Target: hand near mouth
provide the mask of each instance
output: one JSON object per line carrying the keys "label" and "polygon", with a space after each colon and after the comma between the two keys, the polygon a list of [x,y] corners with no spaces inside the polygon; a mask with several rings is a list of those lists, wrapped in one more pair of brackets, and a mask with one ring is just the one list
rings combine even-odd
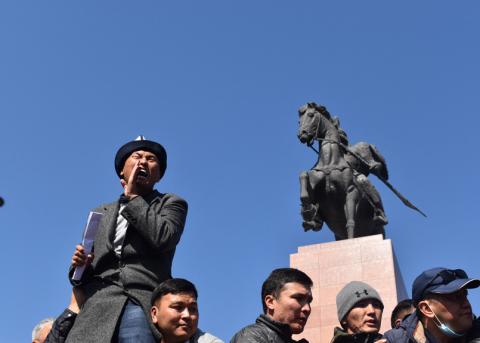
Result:
{"label": "hand near mouth", "polygon": [[121,184],[124,189],[124,195],[131,200],[137,196],[141,195],[142,191],[137,183],[137,179],[139,175],[144,178],[148,177],[148,175],[144,169],[140,167],[140,163],[136,163],[132,170],[128,180],[126,181],[123,179],[120,180]]}

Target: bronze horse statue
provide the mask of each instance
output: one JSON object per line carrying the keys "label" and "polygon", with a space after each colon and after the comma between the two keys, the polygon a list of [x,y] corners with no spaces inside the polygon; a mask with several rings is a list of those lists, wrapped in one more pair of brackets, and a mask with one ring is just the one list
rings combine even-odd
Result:
{"label": "bronze horse statue", "polygon": [[[379,193],[367,177],[369,173],[374,174],[388,186],[406,205],[422,213],[388,183],[388,173],[385,160],[374,145],[362,142],[349,147],[346,133],[341,129],[338,118],[333,118],[324,106],[320,106],[314,103],[308,103],[299,109],[299,127],[298,136],[299,140],[318,152],[318,159],[313,169],[301,173],[300,177],[303,226],[305,231],[310,230],[319,231],[325,222],[333,232],[336,240],[348,239],[377,234],[385,235],[384,226],[388,223]],[[319,151],[313,148],[313,144],[316,139],[319,143]]]}

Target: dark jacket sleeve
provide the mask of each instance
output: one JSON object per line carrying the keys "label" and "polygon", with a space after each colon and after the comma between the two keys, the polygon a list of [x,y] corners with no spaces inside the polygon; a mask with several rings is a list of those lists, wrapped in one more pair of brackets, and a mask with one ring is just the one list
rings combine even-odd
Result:
{"label": "dark jacket sleeve", "polygon": [[83,274],[80,280],[73,280],[73,276],[75,269],[75,267],[71,265],[69,268],[68,277],[70,282],[72,286],[80,286],[93,277],[93,269],[90,263],[85,269]]}
{"label": "dark jacket sleeve", "polygon": [[63,313],[57,318],[53,324],[50,332],[46,338],[45,343],[64,343],[75,321],[77,315],[73,312],[66,308]]}
{"label": "dark jacket sleeve", "polygon": [[152,247],[166,251],[174,249],[179,241],[182,234],[185,223],[188,207],[186,201],[172,194],[164,194],[168,198],[148,204],[140,195],[130,201],[122,212],[122,214],[132,226],[143,238]]}

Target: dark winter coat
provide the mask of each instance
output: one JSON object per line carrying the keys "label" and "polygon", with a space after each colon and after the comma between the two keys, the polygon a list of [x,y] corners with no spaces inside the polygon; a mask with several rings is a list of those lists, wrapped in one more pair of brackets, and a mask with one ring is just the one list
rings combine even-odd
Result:
{"label": "dark winter coat", "polygon": [[67,308],[55,321],[52,326],[52,328],[45,340],[44,343],[64,343],[75,321],[77,314],[71,311]]}
{"label": "dark winter coat", "polygon": [[[404,318],[398,329],[393,329],[385,332],[384,336],[387,340],[388,343],[438,343],[435,339],[428,331],[424,330],[423,324],[419,320],[415,312]],[[477,318],[473,323],[472,327],[464,337],[457,340],[460,342],[466,342],[471,343],[476,342],[480,342],[480,322]]]}
{"label": "dark winter coat", "polygon": [[362,333],[364,332],[353,334],[349,334],[340,328],[334,328],[334,336],[331,341],[331,343],[373,343],[380,339],[382,339],[382,335],[378,333]]}
{"label": "dark winter coat", "polygon": [[[293,340],[291,330],[288,324],[281,323],[273,320],[266,315],[261,314],[257,319],[255,323],[243,328],[231,339],[230,343],[293,343],[298,342]],[[308,341],[304,339],[297,341],[303,343],[308,343]]]}
{"label": "dark winter coat", "polygon": [[[94,259],[91,266],[87,268],[80,283],[87,298],[67,338],[67,342],[96,343],[111,342],[123,308],[128,299],[142,306],[147,318],[150,319],[150,298],[152,290],[161,282],[171,277],[171,268],[176,246],[180,239],[184,227],[187,211],[187,203],[182,199],[172,194],[163,194],[156,191],[144,197],[139,196],[128,202],[122,213],[129,224],[124,241],[120,258],[115,254],[113,244],[119,207],[118,201],[93,210],[104,214],[94,241]],[[158,332],[150,322],[155,338],[160,338]]]}

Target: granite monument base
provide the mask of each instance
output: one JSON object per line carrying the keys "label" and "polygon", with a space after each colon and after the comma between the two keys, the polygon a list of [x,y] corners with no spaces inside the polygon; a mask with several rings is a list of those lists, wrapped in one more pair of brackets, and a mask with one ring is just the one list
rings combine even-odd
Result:
{"label": "granite monument base", "polygon": [[313,294],[312,311],[310,317],[303,333],[295,337],[295,339],[305,338],[311,343],[327,343],[331,341],[335,326],[340,326],[337,316],[336,303],[336,296],[340,289],[349,282],[354,280],[366,282],[378,291],[385,305],[382,319],[381,334],[390,328],[390,313],[399,301],[408,298],[402,278],[390,239],[384,239],[382,235],[375,235],[351,239],[299,247],[297,253],[290,255],[290,265],[307,273],[313,281],[314,285],[312,289]]}

